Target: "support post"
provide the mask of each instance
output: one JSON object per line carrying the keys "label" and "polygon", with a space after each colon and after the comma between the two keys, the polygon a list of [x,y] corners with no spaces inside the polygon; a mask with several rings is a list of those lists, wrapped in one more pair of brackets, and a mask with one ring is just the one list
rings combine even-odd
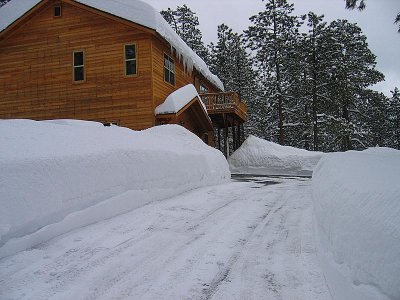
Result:
{"label": "support post", "polygon": [[218,140],[218,150],[222,151],[221,144],[221,136],[220,131],[221,131],[219,127],[217,128]]}
{"label": "support post", "polygon": [[238,148],[240,147],[242,143],[241,134],[241,126],[239,122],[237,126],[238,134],[238,139],[237,148]]}
{"label": "support post", "polygon": [[245,141],[245,136],[244,127],[243,123],[239,126],[241,127],[241,131],[242,139],[241,137],[242,143]]}
{"label": "support post", "polygon": [[233,140],[233,151],[236,151],[237,149],[237,142],[236,127],[236,122],[233,118],[232,128]]}
{"label": "support post", "polygon": [[225,117],[224,115],[224,154],[227,159],[229,155],[228,150],[229,152],[228,139],[228,123]]}

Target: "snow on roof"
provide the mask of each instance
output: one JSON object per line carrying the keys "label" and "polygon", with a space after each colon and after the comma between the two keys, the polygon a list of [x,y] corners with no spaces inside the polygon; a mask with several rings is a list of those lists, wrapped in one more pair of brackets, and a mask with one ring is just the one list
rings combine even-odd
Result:
{"label": "snow on roof", "polygon": [[203,103],[200,99],[196,89],[193,84],[189,84],[175,91],[168,96],[164,102],[155,109],[155,115],[168,114],[175,114],[179,112],[183,108],[195,98],[197,97],[199,101],[202,105],[205,112],[207,111]]}
{"label": "snow on roof", "polygon": [[[179,36],[169,25],[164,19],[159,12],[155,10],[152,6],[140,0],[74,0],[80,3],[127,20],[154,30],[162,36],[175,50],[177,55],[183,62],[185,68],[190,72],[195,68],[209,81],[221,90],[225,89],[220,79],[209,70],[207,65]],[[33,7],[38,4],[41,0],[13,0],[0,9],[0,32],[2,31],[25,14]]]}

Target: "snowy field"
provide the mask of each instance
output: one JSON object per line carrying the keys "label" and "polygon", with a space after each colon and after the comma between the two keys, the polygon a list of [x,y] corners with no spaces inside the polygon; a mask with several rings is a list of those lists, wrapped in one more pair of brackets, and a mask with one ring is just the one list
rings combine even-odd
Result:
{"label": "snowy field", "polygon": [[312,210],[311,183],[309,179],[288,178],[284,179],[263,177],[251,178],[242,177],[225,184],[202,188],[165,200],[153,202],[137,208],[130,212],[65,234],[30,249],[0,260],[0,299],[203,299],[261,299],[320,300],[331,299],[318,264],[312,234]]}
{"label": "snowy field", "polygon": [[[106,127],[99,123],[65,120],[36,122],[28,120],[7,120],[0,123],[0,299],[243,299],[334,300],[400,300],[400,181],[400,151],[383,148],[373,148],[360,152],[322,154],[278,145],[250,136],[238,151],[227,162],[220,152],[207,146],[197,137],[182,127],[174,125],[162,126],[138,132],[116,126]],[[264,175],[237,174],[230,179],[229,167],[236,172],[268,173]],[[312,179],[306,178],[314,170]]]}
{"label": "snowy field", "polygon": [[238,174],[285,175],[312,176],[312,170],[313,170],[322,156],[322,152],[314,152],[287,146],[282,146],[275,143],[258,138],[254,136],[250,135],[242,145],[228,160],[231,172],[237,174]]}

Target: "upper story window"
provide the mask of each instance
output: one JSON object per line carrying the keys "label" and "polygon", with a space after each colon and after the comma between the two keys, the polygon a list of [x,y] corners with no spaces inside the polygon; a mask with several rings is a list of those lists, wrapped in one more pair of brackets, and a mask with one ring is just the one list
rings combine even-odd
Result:
{"label": "upper story window", "polygon": [[137,66],[136,49],[136,45],[134,44],[128,44],[130,45],[125,45],[125,75],[129,76],[130,75],[136,75],[137,73]]}
{"label": "upper story window", "polygon": [[73,78],[75,82],[83,81],[85,80],[84,63],[84,52],[82,51],[75,51],[73,54]]}
{"label": "upper story window", "polygon": [[61,17],[62,13],[62,10],[61,5],[56,5],[54,8],[54,17]]}
{"label": "upper story window", "polygon": [[205,85],[201,84],[200,87],[200,93],[208,93],[209,90],[208,89]]}
{"label": "upper story window", "polygon": [[173,85],[175,85],[175,73],[174,60],[170,57],[168,55],[164,54],[164,77],[165,81]]}

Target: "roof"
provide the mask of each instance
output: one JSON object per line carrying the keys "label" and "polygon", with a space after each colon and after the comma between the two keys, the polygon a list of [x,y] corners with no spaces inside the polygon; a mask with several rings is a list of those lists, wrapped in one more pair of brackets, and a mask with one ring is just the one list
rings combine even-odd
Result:
{"label": "roof", "polygon": [[[152,6],[140,0],[74,0],[74,1],[88,6],[98,10],[149,28],[154,30],[162,36],[175,50],[177,55],[183,62],[185,68],[190,72],[194,68],[198,71],[210,82],[223,91],[224,87],[221,81],[216,75],[212,74],[205,62],[186,44],[164,19],[159,12],[155,10]],[[4,30],[9,26],[22,17],[43,0],[13,0],[0,8],[0,32]]]}
{"label": "roof", "polygon": [[155,109],[155,114],[157,118],[169,117],[170,115],[178,116],[186,112],[190,111],[190,113],[195,115],[196,123],[209,131],[213,130],[212,122],[208,114],[205,106],[201,100],[194,85],[189,84],[180,88],[169,95],[164,102]]}
{"label": "roof", "polygon": [[197,98],[202,105],[205,112],[208,117],[207,111],[198,94],[196,89],[193,84],[189,84],[184,86],[170,94],[162,104],[158,106],[155,110],[155,115],[168,114],[177,114],[181,110],[195,98]]}

